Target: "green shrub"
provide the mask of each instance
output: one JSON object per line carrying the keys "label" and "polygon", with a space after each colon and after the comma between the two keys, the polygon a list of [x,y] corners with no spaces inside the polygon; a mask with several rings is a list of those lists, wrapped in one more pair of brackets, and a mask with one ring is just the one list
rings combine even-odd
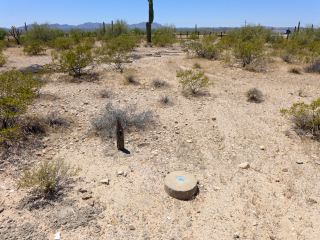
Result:
{"label": "green shrub", "polygon": [[157,34],[152,37],[152,44],[156,45],[157,46],[163,47],[168,46],[172,46],[173,43],[177,42],[177,40],[173,35],[167,34]]}
{"label": "green shrub", "polygon": [[8,34],[7,30],[6,30],[2,28],[0,28],[0,40],[4,40],[5,38]]}
{"label": "green shrub", "polygon": [[70,35],[73,40],[76,44],[80,43],[84,37],[84,31],[81,29],[70,29],[69,32]]}
{"label": "green shrub", "polygon": [[31,55],[37,55],[42,52],[46,51],[45,47],[44,49],[44,45],[43,41],[42,41],[38,39],[36,39],[36,40],[28,42],[29,43],[25,44],[23,51],[28,54]]}
{"label": "green shrub", "polygon": [[106,35],[109,37],[117,37],[123,34],[127,34],[129,32],[129,28],[127,22],[124,20],[116,20],[112,27],[111,25],[107,25],[106,28]]}
{"label": "green shrub", "polygon": [[27,41],[41,40],[44,42],[47,42],[52,40],[58,37],[64,36],[64,32],[62,30],[58,29],[51,28],[48,23],[43,24],[33,23],[29,30],[25,33],[25,38],[26,36]]}
{"label": "green shrub", "polygon": [[0,76],[0,137],[0,141],[12,141],[18,136],[18,132],[19,126],[16,121],[19,115],[26,112],[27,105],[31,103],[36,95],[38,90],[43,84],[40,80],[35,78],[30,75],[22,73],[13,69],[9,70],[3,71]]}
{"label": "green shrub", "polygon": [[255,61],[260,61],[263,55],[263,42],[260,40],[256,40],[254,41],[249,41],[241,42],[239,41],[234,47],[233,52],[235,57],[240,60],[241,63],[243,67],[244,67]]}
{"label": "green shrub", "polygon": [[102,115],[97,117],[92,120],[92,124],[97,132],[103,139],[108,138],[114,138],[116,131],[116,122],[118,118],[121,120],[121,124],[125,131],[129,132],[134,130],[138,131],[140,130],[144,130],[153,126],[154,126],[155,122],[153,116],[153,112],[150,110],[146,110],[136,114],[137,106],[135,105],[129,105],[124,110],[114,106],[110,103],[105,107]]}
{"label": "green shrub", "polygon": [[221,51],[221,50],[219,47],[219,45],[217,45],[212,42],[205,40],[207,41],[198,42],[200,41],[195,41],[191,42],[188,46],[189,52],[188,54],[192,56],[209,59],[217,59]]}
{"label": "green shrub", "polygon": [[62,50],[66,50],[70,49],[71,46],[73,46],[74,42],[72,38],[66,37],[59,37],[55,39],[50,41],[48,44],[49,47],[53,48],[58,51]]}
{"label": "green shrub", "polygon": [[37,166],[31,169],[24,169],[22,176],[18,179],[17,184],[19,188],[31,187],[35,187],[40,193],[52,193],[61,189],[66,183],[69,178],[76,175],[80,168],[75,169],[66,163],[61,159],[51,161],[44,160]]}
{"label": "green shrub", "polygon": [[67,50],[65,50],[58,52],[54,52],[53,51],[52,56],[54,62],[57,58],[60,64],[60,70],[63,72],[67,72],[75,77],[81,77],[84,73],[84,68],[85,68],[94,61],[91,46],[86,43],[82,44],[81,43],[74,46]]}
{"label": "green shrub", "polygon": [[186,90],[190,91],[194,94],[198,93],[201,89],[213,84],[214,83],[209,83],[209,79],[204,73],[204,71],[195,72],[192,70],[181,70],[177,71],[177,77],[180,78],[179,83],[180,83],[180,87],[182,87],[182,90]]}
{"label": "green shrub", "polygon": [[320,140],[320,131],[319,133],[320,127],[320,98],[317,99],[309,104],[305,104],[304,102],[298,103],[293,104],[291,108],[289,109],[281,109],[281,111],[280,111],[282,115],[290,117],[290,118],[294,123],[297,128],[304,130],[311,133],[317,140]]}

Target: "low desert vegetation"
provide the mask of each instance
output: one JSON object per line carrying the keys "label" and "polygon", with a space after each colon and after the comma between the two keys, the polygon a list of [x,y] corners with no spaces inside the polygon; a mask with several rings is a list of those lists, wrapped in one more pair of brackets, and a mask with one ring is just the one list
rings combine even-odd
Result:
{"label": "low desert vegetation", "polygon": [[188,91],[192,93],[192,94],[196,94],[198,93],[205,88],[210,85],[213,85],[213,83],[210,83],[209,78],[205,75],[204,71],[203,71],[183,70],[181,69],[178,71],[176,76],[180,79],[179,81],[179,85],[182,89],[184,91]]}
{"label": "low desert vegetation", "polygon": [[306,133],[311,133],[313,137],[314,138],[319,141],[320,139],[320,98],[317,98],[319,99],[313,101],[309,104],[307,104],[303,102],[299,103],[295,103],[288,109],[281,109],[281,114],[288,117],[292,120],[295,125],[296,128],[299,129],[306,131]]}
{"label": "low desert vegetation", "polygon": [[2,52],[2,50],[0,47],[0,67],[2,67],[7,61],[7,57],[4,56]]}
{"label": "low desert vegetation", "polygon": [[177,40],[175,36],[174,35],[174,31],[175,27],[173,25],[169,26],[170,25],[166,25],[162,27],[157,29],[155,32],[153,37],[152,38],[152,45],[159,46],[159,47],[172,46],[173,43],[177,42]]}
{"label": "low desert vegetation", "polygon": [[160,96],[159,100],[160,104],[165,105],[171,105],[172,103],[171,97],[167,94],[164,94]]}
{"label": "low desert vegetation", "polygon": [[52,48],[56,50],[57,51],[63,50],[67,50],[71,48],[74,44],[74,40],[72,38],[66,37],[58,37],[58,38],[51,40],[47,45]]}
{"label": "low desert vegetation", "polygon": [[1,96],[0,101],[0,141],[7,144],[11,143],[18,137],[19,133],[20,126],[18,121],[18,117],[22,114],[26,112],[28,104],[31,104],[37,93],[42,86],[43,86],[44,82],[40,79],[29,74],[24,74],[18,71],[11,69],[12,70],[3,71],[0,77],[0,92]]}
{"label": "low desert vegetation", "polygon": [[152,81],[151,85],[156,88],[164,88],[169,86],[169,84],[165,81],[160,79],[156,79]]}
{"label": "low desert vegetation", "polygon": [[26,54],[33,55],[37,55],[46,51],[45,47],[44,46],[44,42],[42,40],[38,39],[36,39],[36,40],[28,42],[24,45],[24,49],[23,50]]}
{"label": "low desert vegetation", "polygon": [[8,34],[7,30],[6,30],[2,28],[0,28],[0,40],[4,40],[5,38]]}
{"label": "low desert vegetation", "polygon": [[252,88],[248,90],[245,95],[246,95],[248,101],[250,102],[254,102],[259,103],[263,101],[263,93],[258,89],[256,88]]}
{"label": "low desert vegetation", "polygon": [[301,72],[301,71],[300,67],[294,66],[293,66],[289,68],[288,71],[290,73],[296,74],[300,74]]}
{"label": "low desert vegetation", "polygon": [[62,30],[58,29],[51,28],[48,23],[43,24],[39,24],[35,22],[31,26],[25,34],[24,37],[25,37],[27,42],[31,42],[36,40],[40,40],[44,42],[48,42],[59,37],[60,37],[64,36],[64,32]]}
{"label": "low desert vegetation", "polygon": [[17,186],[20,188],[27,188],[32,187],[41,194],[51,194],[60,190],[66,185],[68,180],[72,177],[76,175],[80,168],[75,168],[70,166],[70,165],[65,163],[63,159],[53,160],[54,161],[45,160],[41,161],[39,165],[34,167],[30,169],[25,168],[21,176],[17,181]]}
{"label": "low desert vegetation", "polygon": [[111,138],[115,137],[116,129],[116,125],[117,119],[120,119],[121,124],[125,131],[129,132],[134,131],[146,130],[147,128],[151,128],[155,126],[155,121],[153,115],[153,111],[149,110],[145,110],[137,113],[137,105],[130,105],[123,109],[116,107],[110,103],[105,106],[103,110],[102,115],[97,117],[92,120],[92,124],[94,128],[98,135],[104,139]]}

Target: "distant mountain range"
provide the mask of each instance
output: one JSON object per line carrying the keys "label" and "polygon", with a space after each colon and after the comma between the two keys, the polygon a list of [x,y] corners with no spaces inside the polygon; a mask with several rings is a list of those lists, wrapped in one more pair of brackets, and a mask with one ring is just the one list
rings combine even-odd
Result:
{"label": "distant mountain range", "polygon": [[[78,25],[58,24],[49,24],[50,27],[53,28],[64,30],[77,29],[92,30],[99,29],[102,25],[102,23],[96,23],[89,22],[82,24]],[[146,22],[140,22],[142,23],[132,24],[128,25],[129,29],[139,28],[140,29],[146,29]],[[153,24],[152,22],[152,28],[156,29],[157,28],[162,27],[162,25],[154,22]],[[19,29],[24,30],[24,26],[19,26],[21,27],[16,27]],[[31,27],[32,27],[32,24],[26,26]],[[106,23],[106,25],[110,25],[110,23]],[[8,28],[4,28],[4,29],[9,30]]]}
{"label": "distant mountain range", "polygon": [[[49,24],[50,27],[67,31],[71,29],[77,29],[92,30],[99,29],[102,25],[102,23],[96,23],[89,22],[78,25],[58,24]],[[211,31],[220,32],[220,31],[224,32],[233,27],[199,27],[196,29],[200,31],[206,29]],[[139,28],[140,29],[145,30],[146,28],[146,23],[144,22],[140,22],[142,23],[132,24],[128,25],[129,29]],[[277,32],[284,32],[289,28],[287,27],[277,27],[265,26],[266,29],[273,29]],[[194,31],[194,28],[182,27],[178,28],[175,28],[179,31]],[[152,29],[156,29],[162,27],[162,25],[158,23],[154,22],[153,24],[152,22]],[[21,26],[17,28],[23,30],[24,30],[24,26]],[[29,28],[33,25],[29,24],[31,25],[27,25]],[[295,27],[290,27],[291,30],[295,29],[293,28]],[[110,25],[110,23],[106,23],[106,25]],[[9,30],[8,28],[4,28],[4,29]],[[237,29],[238,27],[234,28]]]}

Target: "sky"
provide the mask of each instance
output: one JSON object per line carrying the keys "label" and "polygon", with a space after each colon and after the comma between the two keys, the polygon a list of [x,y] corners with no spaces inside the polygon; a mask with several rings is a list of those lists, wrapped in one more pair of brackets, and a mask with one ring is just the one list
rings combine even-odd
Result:
{"label": "sky", "polygon": [[[240,27],[249,24],[278,27],[292,27],[297,25],[300,20],[302,27],[312,24],[316,27],[320,27],[320,0],[253,0],[154,0],[154,22],[162,24],[174,25],[177,27],[195,27],[195,23],[199,27]],[[97,22],[102,23],[103,21],[107,23],[120,19],[126,20],[128,24],[134,24],[148,21],[148,0],[79,0],[75,1],[67,0],[57,0],[53,1],[47,0],[0,0],[1,13],[0,18],[0,27],[10,28],[12,26],[18,27],[23,26],[25,21],[28,25],[35,22],[40,23],[78,25],[87,22]]]}

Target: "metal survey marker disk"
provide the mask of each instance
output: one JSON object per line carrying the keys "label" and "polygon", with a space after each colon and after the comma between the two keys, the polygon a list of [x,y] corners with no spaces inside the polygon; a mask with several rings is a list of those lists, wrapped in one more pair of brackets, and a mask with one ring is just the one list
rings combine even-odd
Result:
{"label": "metal survey marker disk", "polygon": [[197,190],[197,181],[195,177],[191,174],[183,171],[178,171],[170,173],[166,176],[165,181],[165,191],[171,196],[178,199],[185,200],[189,199],[196,194]]}

